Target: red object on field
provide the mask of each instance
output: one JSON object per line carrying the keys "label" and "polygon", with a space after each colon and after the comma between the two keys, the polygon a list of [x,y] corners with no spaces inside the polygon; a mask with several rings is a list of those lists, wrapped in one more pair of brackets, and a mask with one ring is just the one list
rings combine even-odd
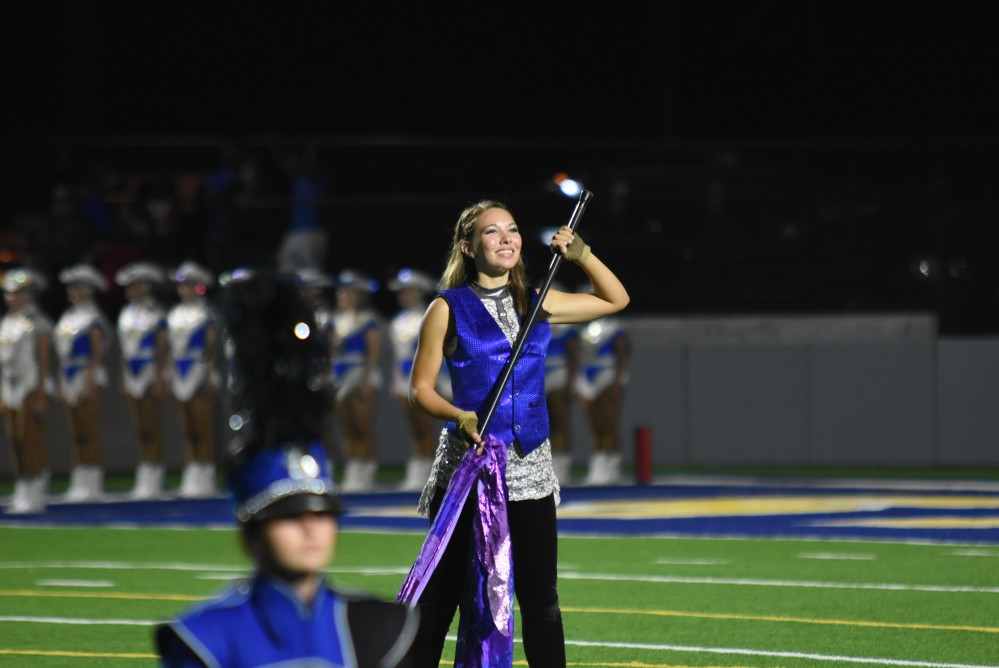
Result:
{"label": "red object on field", "polygon": [[651,431],[648,426],[643,425],[636,428],[635,433],[635,464],[636,481],[638,485],[647,485],[651,484],[652,478],[652,452]]}

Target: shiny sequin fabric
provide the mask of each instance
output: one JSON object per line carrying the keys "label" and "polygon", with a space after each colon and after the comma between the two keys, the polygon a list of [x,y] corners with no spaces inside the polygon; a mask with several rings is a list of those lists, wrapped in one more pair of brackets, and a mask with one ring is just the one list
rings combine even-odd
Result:
{"label": "shiny sequin fabric", "polygon": [[[506,478],[509,502],[544,498],[553,493],[556,505],[560,502],[560,487],[553,468],[550,443],[547,439],[526,457],[516,443],[507,450]],[[428,517],[430,502],[437,487],[445,490],[466,448],[460,437],[450,433],[445,428],[441,434],[430,476],[421,496],[417,510],[421,516]],[[516,315],[512,296],[507,288],[488,291],[473,284],[472,288],[480,298],[484,306],[497,323],[512,346],[519,332],[519,320]]]}

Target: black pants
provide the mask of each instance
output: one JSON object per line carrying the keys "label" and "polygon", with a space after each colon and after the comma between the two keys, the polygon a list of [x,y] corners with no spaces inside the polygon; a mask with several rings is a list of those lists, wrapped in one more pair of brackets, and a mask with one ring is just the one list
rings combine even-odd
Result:
{"label": "black pants", "polygon": [[[563,668],[566,664],[563,627],[557,592],[557,530],[554,497],[550,495],[543,499],[508,503],[508,513],[513,557],[515,594],[519,605],[524,649],[529,666],[537,668]],[[438,668],[446,636],[454,617],[465,582],[471,542],[471,523],[474,504],[469,500],[465,505],[461,516],[441,561],[419,600],[420,628],[411,652],[416,668]],[[445,492],[438,489],[430,507],[431,517],[436,516]]]}

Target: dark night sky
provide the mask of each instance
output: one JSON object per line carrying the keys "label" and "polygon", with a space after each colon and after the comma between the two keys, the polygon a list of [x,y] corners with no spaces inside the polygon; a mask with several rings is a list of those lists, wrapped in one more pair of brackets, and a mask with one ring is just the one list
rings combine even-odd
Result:
{"label": "dark night sky", "polygon": [[[265,148],[272,138],[320,144],[336,190],[334,210],[342,254],[394,241],[387,254],[435,268],[443,240],[424,234],[422,255],[397,230],[398,220],[450,221],[459,203],[487,195],[504,199],[535,220],[562,219],[566,203],[545,189],[555,171],[579,171],[600,198],[589,214],[599,245],[638,291],[647,266],[662,267],[674,292],[635,299],[647,309],[938,308],[953,331],[999,331],[999,320],[978,317],[996,298],[994,247],[992,154],[999,143],[999,52],[987,3],[853,0],[615,2],[573,7],[563,3],[491,4],[283,2],[260,8],[250,3],[103,3],[33,3],[0,21],[3,82],[0,163],[6,174],[0,212],[43,208],[53,180],[93,163],[123,170],[212,168],[223,139]],[[911,259],[956,263],[954,286],[914,280]],[[615,201],[610,184],[627,177],[633,206],[613,234],[606,234]],[[717,221],[712,178],[733,178],[727,213]],[[79,147],[74,162],[63,161],[62,145]],[[738,167],[727,177],[724,160],[738,152]],[[354,254],[331,258],[333,264],[358,261]]]}
{"label": "dark night sky", "polygon": [[264,10],[229,3],[66,3],[57,11],[43,4],[5,23],[3,39],[7,74],[7,135],[71,132],[106,134],[352,134],[730,137],[943,137],[996,136],[999,123],[995,42],[980,3],[906,2],[810,2],[623,2],[567,11],[564,3],[443,8],[419,5],[284,2]]}

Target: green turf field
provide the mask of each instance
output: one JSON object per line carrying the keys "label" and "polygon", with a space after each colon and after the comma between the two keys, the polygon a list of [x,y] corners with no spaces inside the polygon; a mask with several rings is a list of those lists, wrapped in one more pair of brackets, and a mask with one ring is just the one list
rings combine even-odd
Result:
{"label": "green turf field", "polygon": [[[570,666],[657,668],[680,666],[828,667],[871,666],[999,666],[999,546],[790,540],[621,537],[607,538],[562,537],[560,586]],[[152,625],[217,590],[247,567],[232,530],[4,527],[0,533],[0,666],[140,667],[156,665],[151,639]],[[337,584],[393,597],[423,540],[419,534],[344,532],[331,576]],[[517,665],[527,665],[519,652]]]}

